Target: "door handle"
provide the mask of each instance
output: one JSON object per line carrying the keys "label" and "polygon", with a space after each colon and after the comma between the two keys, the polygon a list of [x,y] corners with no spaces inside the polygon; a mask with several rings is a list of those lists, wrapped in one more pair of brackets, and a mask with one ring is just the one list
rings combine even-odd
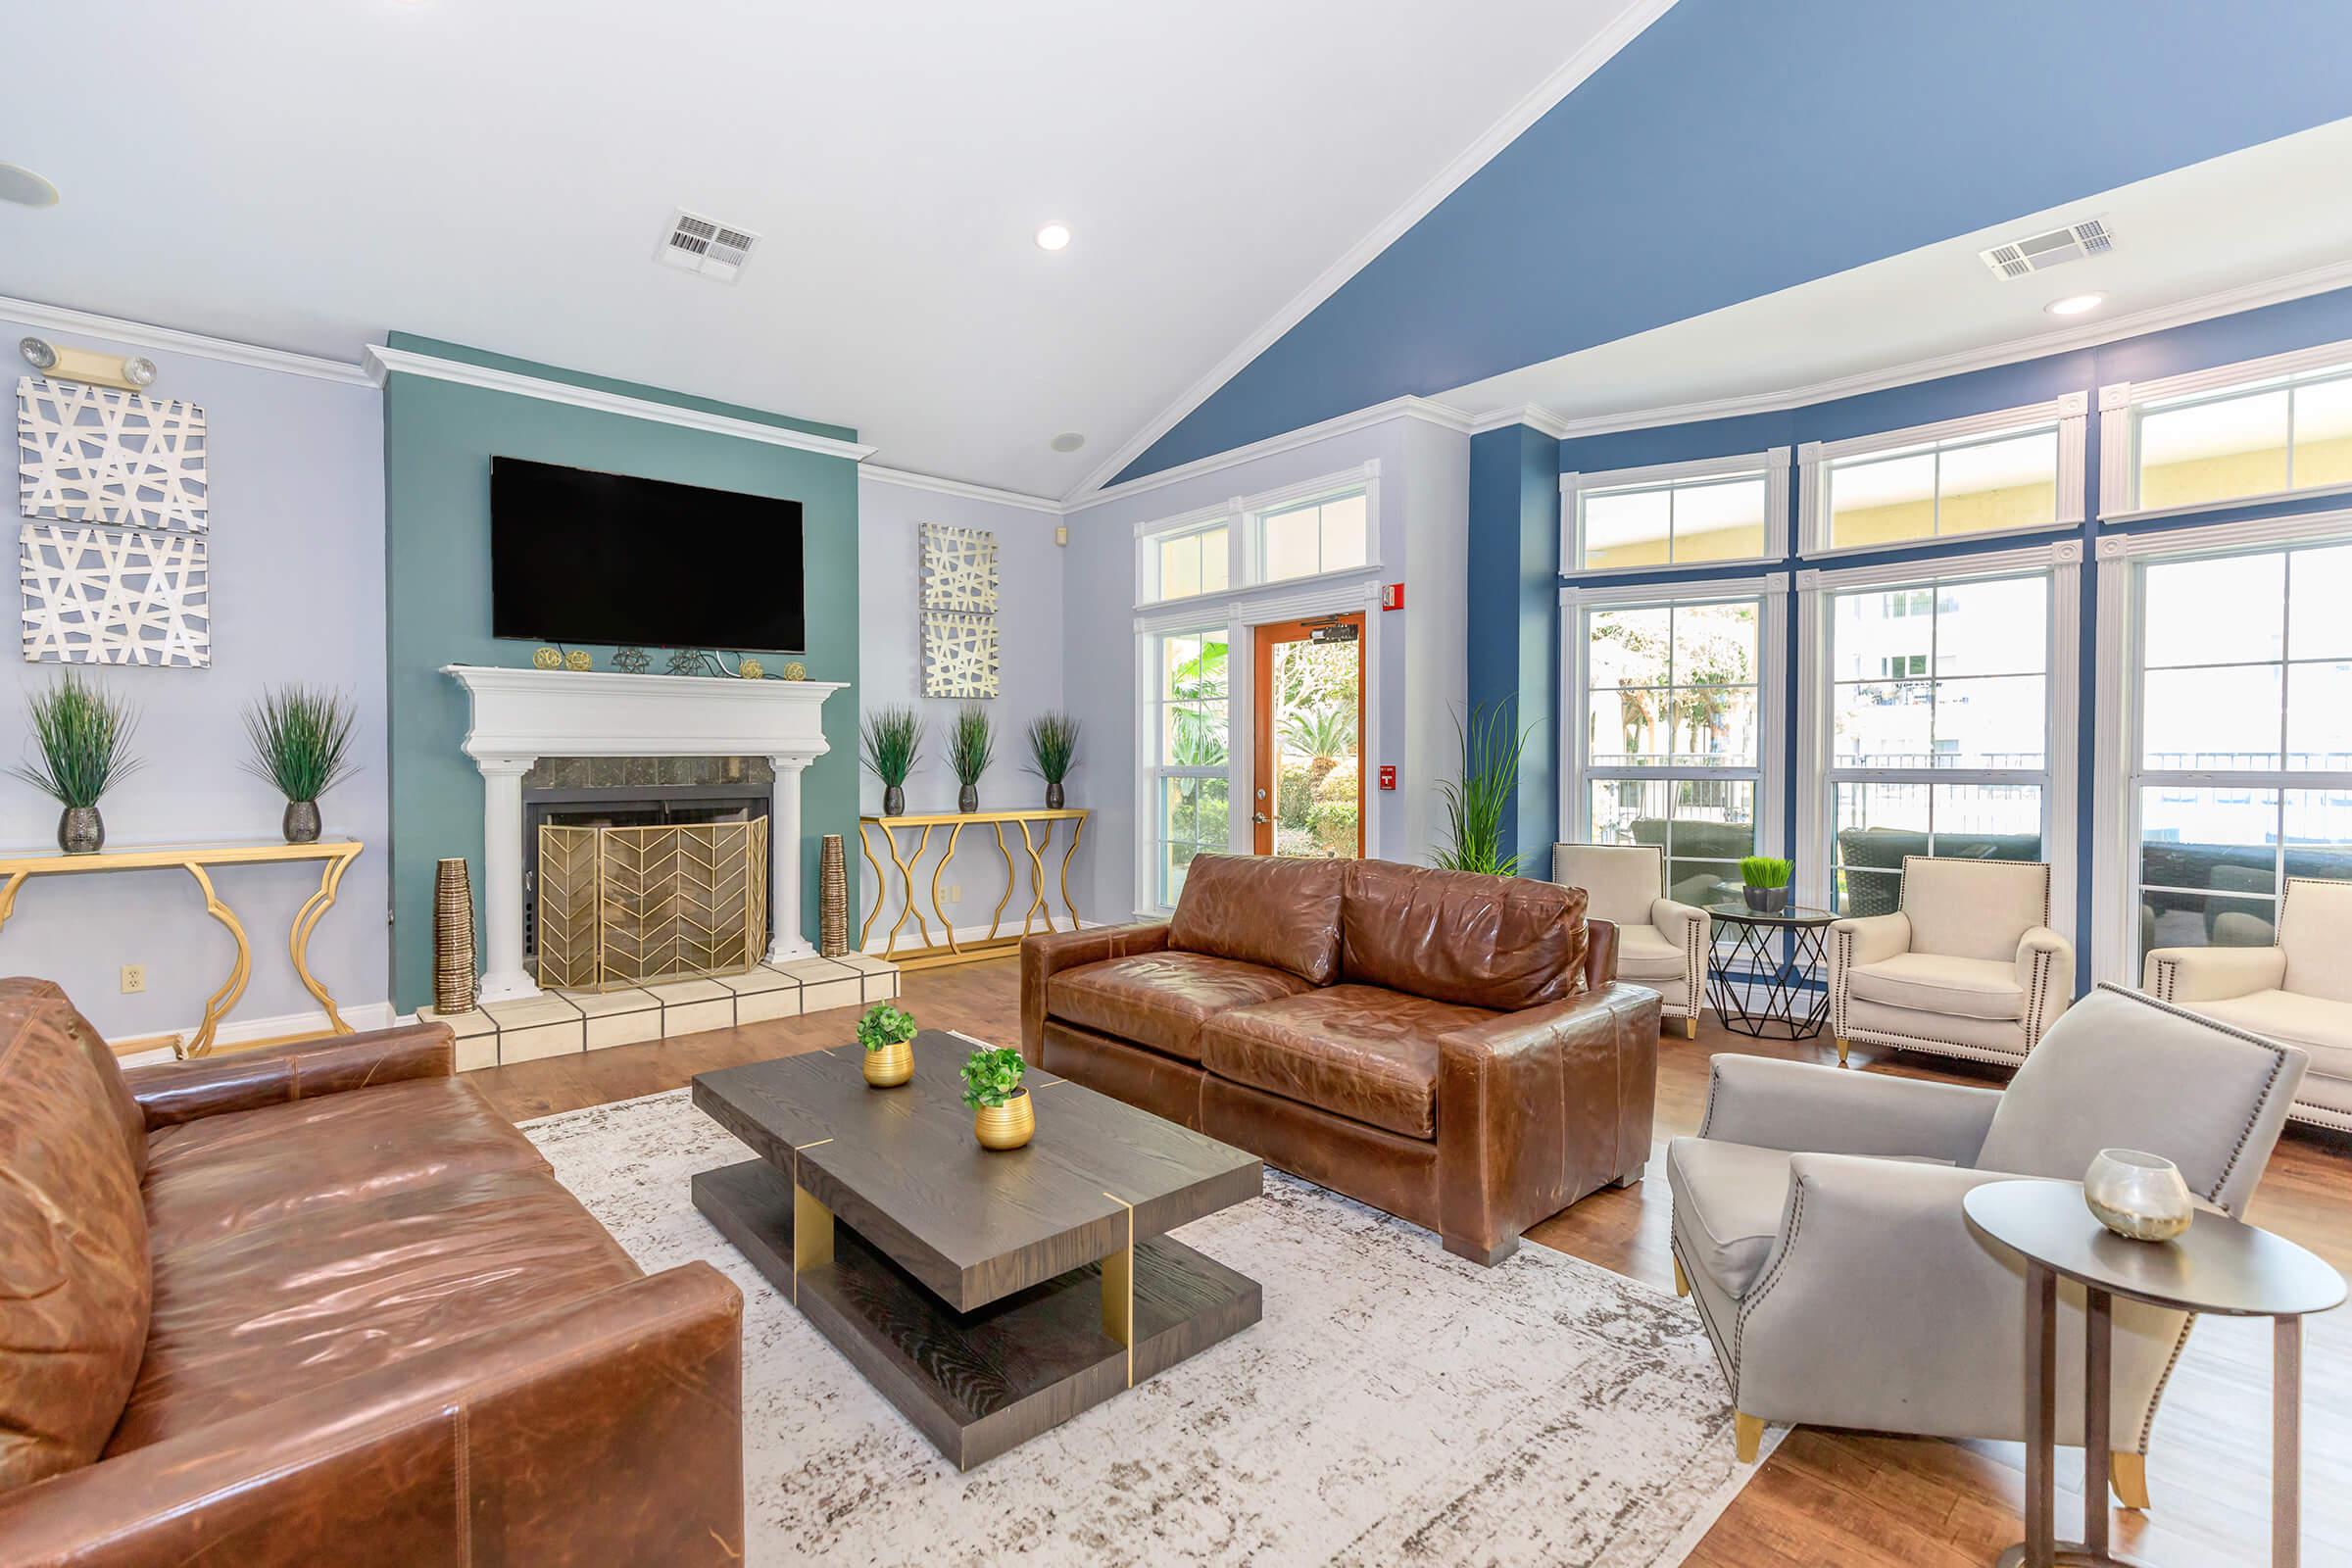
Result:
{"label": "door handle", "polygon": [[1266,813],[1260,812],[1251,812],[1251,821],[1255,824],[1267,824],[1270,819]]}

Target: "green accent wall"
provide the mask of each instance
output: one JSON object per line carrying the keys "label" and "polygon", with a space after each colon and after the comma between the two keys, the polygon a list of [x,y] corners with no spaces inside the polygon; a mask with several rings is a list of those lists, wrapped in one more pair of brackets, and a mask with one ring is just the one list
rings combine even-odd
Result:
{"label": "green accent wall", "polygon": [[[803,774],[803,930],[816,931],[817,846],[822,833],[856,834],[858,617],[857,464],[850,459],[397,371],[384,389],[387,657],[389,687],[393,998],[403,1012],[431,1004],[432,888],[438,858],[465,856],[472,865],[479,919],[484,830],[482,779],[462,747],[468,723],[466,693],[441,667],[455,663],[526,666],[536,644],[491,637],[489,466],[492,456],[505,456],[802,502],[808,615],[807,649],[748,651],[804,658],[811,678],[851,683],[825,704],[825,730],[832,749]],[[854,432],[395,332],[392,348],[852,442]],[[588,647],[599,669],[610,668],[611,646]],[[697,548],[691,533],[681,529],[678,548]]]}

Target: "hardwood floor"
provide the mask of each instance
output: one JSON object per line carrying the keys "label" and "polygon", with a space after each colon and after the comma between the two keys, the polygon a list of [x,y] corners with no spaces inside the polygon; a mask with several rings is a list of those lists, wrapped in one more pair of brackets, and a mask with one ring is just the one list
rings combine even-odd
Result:
{"label": "hardwood floor", "polygon": [[[2023,1450],[2018,1445],[1953,1443],[1802,1428],[1788,1436],[1689,1560],[1712,1568],[1886,1564],[1925,1568],[1984,1564],[2022,1533]],[[2148,1464],[2151,1512],[2111,1511],[2116,1547],[2169,1568],[2261,1561],[2268,1542],[2270,1325],[2207,1319],[2200,1322],[2166,1393]],[[469,1078],[503,1113],[516,1120],[675,1089],[703,1070],[845,1043],[856,1009],[488,1069]],[[1647,1180],[1629,1190],[1598,1193],[1529,1233],[1534,1240],[1671,1290],[1663,1140],[1697,1130],[1713,1054],[1730,1051],[1834,1062],[1829,1041],[1796,1045],[1749,1041],[1707,1024],[1696,1041],[1661,1040],[1655,1148]],[[2305,1346],[2304,1563],[2352,1565],[2352,1316],[2340,1310],[2310,1322]],[[2352,1144],[2337,1136],[2293,1128],[2276,1153],[2248,1215],[2352,1272]],[[908,974],[906,1003],[924,1023],[1011,1044],[1018,1036],[1018,963],[1010,959]],[[1962,1082],[2000,1081],[1942,1070],[1919,1056],[1879,1057],[1857,1045],[1855,1068]],[[2059,1450],[2059,1533],[2071,1536],[2082,1506],[2080,1451]]]}

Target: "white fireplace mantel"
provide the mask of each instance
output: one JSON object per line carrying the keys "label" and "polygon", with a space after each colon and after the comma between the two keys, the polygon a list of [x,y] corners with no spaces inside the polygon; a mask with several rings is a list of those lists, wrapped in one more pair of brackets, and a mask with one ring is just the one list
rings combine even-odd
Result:
{"label": "white fireplace mantel", "polygon": [[821,705],[845,684],[461,665],[444,667],[469,694],[471,716],[464,748],[483,774],[485,794],[484,904],[487,916],[487,964],[479,995],[487,1002],[538,995],[522,959],[522,777],[542,757],[678,756],[764,756],[776,770],[770,823],[772,960],[802,956],[813,951],[801,932],[801,771],[830,749],[821,728]]}

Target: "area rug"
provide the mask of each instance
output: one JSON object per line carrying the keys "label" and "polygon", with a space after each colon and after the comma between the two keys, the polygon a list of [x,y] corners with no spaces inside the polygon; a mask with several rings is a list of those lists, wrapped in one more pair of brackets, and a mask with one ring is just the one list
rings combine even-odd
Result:
{"label": "area rug", "polygon": [[1532,1244],[1499,1267],[1484,1270],[1443,1253],[1434,1235],[1308,1184],[1269,1171],[1263,1197],[1185,1226],[1182,1240],[1262,1283],[1265,1315],[1258,1325],[969,1473],[957,1474],[690,1205],[691,1173],[749,1156],[679,1091],[525,1124],[560,1178],[649,1272],[707,1258],[743,1289],[748,1547],[752,1563],[924,1564],[926,1568],[1080,1564],[1393,1565],[1401,1563],[1658,1567],[1681,1562],[1753,1471],[1735,1464],[1731,1407],[1699,1323],[1686,1301]]}

